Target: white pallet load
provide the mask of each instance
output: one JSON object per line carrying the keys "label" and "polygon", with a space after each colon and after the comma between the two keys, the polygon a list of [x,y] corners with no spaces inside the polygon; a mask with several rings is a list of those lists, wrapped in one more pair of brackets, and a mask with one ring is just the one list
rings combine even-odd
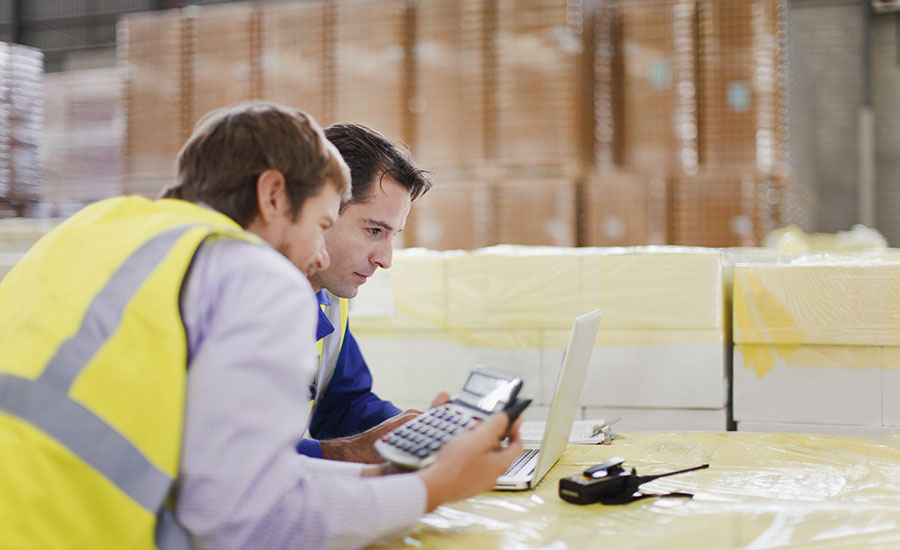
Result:
{"label": "white pallet load", "polygon": [[900,389],[900,252],[887,251],[813,255],[773,264],[749,263],[736,265],[734,275],[734,416],[740,431],[773,431],[844,434],[872,436],[900,433],[900,403],[895,397]]}
{"label": "white pallet load", "polygon": [[375,392],[401,406],[424,407],[437,392],[459,387],[472,364],[483,363],[515,372],[525,380],[524,393],[536,401],[524,414],[526,419],[539,419],[546,413],[572,318],[589,310],[602,309],[604,314],[581,401],[583,418],[623,418],[616,430],[651,429],[724,430],[727,426],[729,349],[726,335],[727,321],[723,274],[723,255],[719,250],[678,247],[585,248],[497,246],[470,252],[414,249],[396,251],[392,268],[360,288],[359,296],[351,302],[351,325],[375,378]]}

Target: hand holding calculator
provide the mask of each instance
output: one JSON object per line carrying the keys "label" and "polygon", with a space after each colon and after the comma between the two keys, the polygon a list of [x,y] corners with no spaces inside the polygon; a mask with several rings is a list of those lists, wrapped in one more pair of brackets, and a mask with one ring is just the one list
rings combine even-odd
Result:
{"label": "hand holding calculator", "polygon": [[494,412],[503,411],[509,415],[511,424],[530,403],[531,399],[516,399],[523,381],[513,374],[494,368],[475,366],[461,392],[449,402],[433,408],[389,433],[375,443],[375,450],[387,460],[400,467],[411,469],[421,468],[433,462],[437,451],[446,443],[471,428]]}

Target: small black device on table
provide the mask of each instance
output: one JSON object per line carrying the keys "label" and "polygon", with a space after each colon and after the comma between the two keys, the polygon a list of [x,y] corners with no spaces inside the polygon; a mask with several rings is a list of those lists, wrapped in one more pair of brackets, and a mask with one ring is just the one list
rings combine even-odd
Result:
{"label": "small black device on table", "polygon": [[504,411],[509,415],[511,424],[530,403],[531,399],[516,399],[523,382],[520,377],[499,369],[476,365],[471,372],[461,392],[454,396],[450,402],[430,409],[419,416],[400,426],[375,442],[375,450],[387,460],[400,467],[411,469],[421,468],[433,462],[437,451],[446,443],[471,428],[494,412]]}
{"label": "small black device on table", "polygon": [[677,492],[665,494],[648,494],[637,492],[640,485],[660,478],[707,468],[709,464],[657,475],[639,476],[634,468],[627,472],[622,465],[625,459],[613,458],[584,470],[582,475],[559,479],[559,495],[561,499],[574,504],[588,504],[599,502],[606,504],[624,504],[645,498],[658,497],[681,497],[690,498],[694,495],[689,493]]}

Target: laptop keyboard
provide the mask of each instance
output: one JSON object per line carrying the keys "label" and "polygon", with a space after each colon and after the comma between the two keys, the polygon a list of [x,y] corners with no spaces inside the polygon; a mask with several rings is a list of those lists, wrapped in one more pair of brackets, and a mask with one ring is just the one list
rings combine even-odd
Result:
{"label": "laptop keyboard", "polygon": [[539,449],[525,449],[512,464],[503,476],[511,476],[517,474],[528,464],[529,460],[539,452]]}

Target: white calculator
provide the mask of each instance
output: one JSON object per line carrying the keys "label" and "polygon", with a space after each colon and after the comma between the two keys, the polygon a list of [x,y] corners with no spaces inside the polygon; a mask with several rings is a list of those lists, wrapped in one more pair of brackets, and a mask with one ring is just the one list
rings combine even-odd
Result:
{"label": "white calculator", "polygon": [[461,392],[454,396],[450,402],[431,409],[400,426],[375,442],[375,450],[387,460],[400,467],[411,469],[421,468],[433,462],[436,452],[446,443],[466,430],[470,429],[494,412],[506,410],[512,422],[531,400],[516,399],[523,382],[518,376],[499,369],[476,365],[471,372]]}

